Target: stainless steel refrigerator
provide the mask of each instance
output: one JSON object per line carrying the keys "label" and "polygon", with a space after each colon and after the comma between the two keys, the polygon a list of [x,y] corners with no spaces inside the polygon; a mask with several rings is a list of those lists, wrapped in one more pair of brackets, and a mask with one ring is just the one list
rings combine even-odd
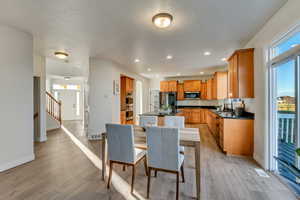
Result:
{"label": "stainless steel refrigerator", "polygon": [[177,93],[175,92],[160,92],[160,105],[161,109],[163,107],[169,107],[171,108],[173,113],[175,113],[177,108]]}

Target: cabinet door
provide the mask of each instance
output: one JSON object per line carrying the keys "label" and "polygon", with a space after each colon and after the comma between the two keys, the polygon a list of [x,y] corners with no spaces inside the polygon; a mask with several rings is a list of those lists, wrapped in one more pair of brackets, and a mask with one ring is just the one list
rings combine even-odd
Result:
{"label": "cabinet door", "polygon": [[213,91],[212,86],[212,79],[211,79],[207,81],[207,98],[205,99],[209,100],[212,100],[212,89]]}
{"label": "cabinet door", "polygon": [[177,81],[168,81],[168,92],[177,92]]}
{"label": "cabinet door", "polygon": [[186,124],[187,123],[191,123],[191,110],[189,109],[184,109],[184,115]]}
{"label": "cabinet door", "polygon": [[205,81],[206,82],[202,82],[201,85],[201,99],[204,99],[202,100],[207,99],[207,82]]}
{"label": "cabinet door", "polygon": [[183,84],[178,84],[178,91],[177,96],[177,100],[184,100],[184,91]]}
{"label": "cabinet door", "polygon": [[200,109],[200,122],[201,124],[205,124],[206,122],[206,110],[204,109]]}
{"label": "cabinet door", "polygon": [[126,77],[126,93],[128,93],[132,94],[133,92],[133,79]]}
{"label": "cabinet door", "polygon": [[212,80],[212,99],[215,99],[213,100],[217,99],[217,80],[216,75]]}
{"label": "cabinet door", "polygon": [[121,111],[126,110],[126,77],[121,77],[121,86],[120,97]]}
{"label": "cabinet door", "polygon": [[200,124],[201,120],[201,114],[200,109],[193,109],[191,113],[192,119],[191,118],[192,123],[196,124]]}
{"label": "cabinet door", "polygon": [[163,92],[168,92],[169,88],[168,90],[168,84],[169,86],[168,81],[161,81],[160,84],[160,91]]}
{"label": "cabinet door", "polygon": [[229,61],[229,78],[228,76],[229,84],[229,92],[228,97],[231,98],[237,98],[239,97],[238,90],[238,54],[235,54]]}
{"label": "cabinet door", "polygon": [[193,92],[201,92],[201,81],[200,80],[197,80],[193,81]]}
{"label": "cabinet door", "polygon": [[184,81],[184,91],[187,92],[200,92],[201,90],[201,81],[199,80],[188,80]]}
{"label": "cabinet door", "polygon": [[238,78],[237,76],[238,82],[238,92],[239,98],[254,98],[254,60],[253,51],[249,50],[249,51],[240,52],[238,55]]}

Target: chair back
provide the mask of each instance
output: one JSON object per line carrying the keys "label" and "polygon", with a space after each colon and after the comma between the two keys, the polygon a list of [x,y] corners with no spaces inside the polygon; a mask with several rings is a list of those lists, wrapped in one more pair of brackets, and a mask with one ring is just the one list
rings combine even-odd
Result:
{"label": "chair back", "polygon": [[133,126],[131,125],[110,124],[106,124],[107,139],[108,147],[108,159],[111,160],[123,162],[128,163],[134,163],[135,156],[134,141],[134,137]]}
{"label": "chair back", "polygon": [[184,128],[185,126],[185,118],[182,116],[165,116],[165,127],[180,128]]}
{"label": "chair back", "polygon": [[145,116],[141,115],[140,118],[140,126],[143,127],[154,126],[158,126],[158,117],[156,116]]}
{"label": "chair back", "polygon": [[180,164],[179,141],[179,128],[153,127],[146,127],[147,143],[147,151],[148,165],[155,168],[171,170],[178,171],[180,168]]}

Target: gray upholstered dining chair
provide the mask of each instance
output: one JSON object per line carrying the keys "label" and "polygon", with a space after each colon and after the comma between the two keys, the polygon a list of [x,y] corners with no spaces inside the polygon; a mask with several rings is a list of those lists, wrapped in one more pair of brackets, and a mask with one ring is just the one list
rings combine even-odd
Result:
{"label": "gray upholstered dining chair", "polygon": [[141,115],[140,117],[140,121],[139,125],[142,127],[154,126],[158,126],[158,117],[156,116],[145,116]]}
{"label": "gray upholstered dining chair", "polygon": [[134,148],[134,133],[133,126],[131,125],[110,124],[106,124],[107,139],[108,147],[109,170],[109,175],[107,188],[109,189],[112,175],[113,164],[119,164],[123,165],[132,166],[132,176],[131,189],[131,193],[133,193],[134,186],[135,172],[135,167],[140,161],[144,159],[145,171],[147,176],[147,168],[146,151],[140,149]]}
{"label": "gray upholstered dining chair", "polygon": [[[166,116],[165,115],[164,120],[165,127],[174,128],[185,128],[185,118],[182,116]],[[180,146],[180,153],[184,154],[184,147],[182,146]]]}
{"label": "gray upholstered dining chair", "polygon": [[179,175],[181,169],[182,180],[184,183],[184,155],[179,153],[179,143],[180,139],[179,134],[179,128],[153,127],[146,127],[147,145],[148,171],[147,198],[149,198],[150,193],[151,175],[151,170],[167,172],[176,174],[177,178],[176,189],[176,199],[180,198],[179,197]]}

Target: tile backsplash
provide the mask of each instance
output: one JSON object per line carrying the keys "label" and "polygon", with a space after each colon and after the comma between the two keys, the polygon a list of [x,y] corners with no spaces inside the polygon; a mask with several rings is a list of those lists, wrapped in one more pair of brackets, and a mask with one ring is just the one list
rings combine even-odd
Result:
{"label": "tile backsplash", "polygon": [[180,101],[177,101],[177,105],[180,106],[218,106],[222,104],[222,101],[214,100],[184,100]]}
{"label": "tile backsplash", "polygon": [[[229,108],[230,106],[230,99],[225,99],[227,100],[187,100],[177,101],[177,105],[180,106],[220,106],[224,104],[224,103],[229,104]],[[245,111],[252,113],[256,112],[255,111],[255,99],[234,99],[234,101],[244,101],[245,105]]]}

